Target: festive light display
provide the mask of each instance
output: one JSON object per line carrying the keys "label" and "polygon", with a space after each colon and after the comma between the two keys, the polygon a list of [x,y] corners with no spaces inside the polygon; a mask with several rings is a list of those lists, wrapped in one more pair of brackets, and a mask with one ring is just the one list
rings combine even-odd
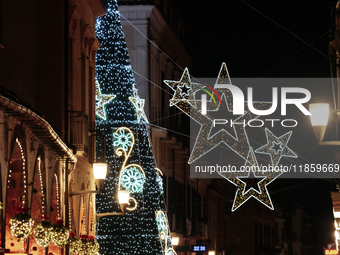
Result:
{"label": "festive light display", "polygon": [[[27,238],[30,234],[34,224],[34,220],[32,219],[30,215],[25,212],[21,212],[17,214],[10,220],[10,226],[11,234],[15,237],[19,239],[23,239]],[[25,208],[23,209],[28,209],[26,208]]]}
{"label": "festive light display", "polygon": [[[259,166],[255,157],[253,150],[251,149],[248,156],[247,160],[245,164],[245,169],[256,169],[248,172],[246,177],[242,176],[238,176],[237,178],[231,178],[226,173],[221,173],[222,176],[225,176],[225,178],[236,186],[237,186],[237,190],[235,196],[232,209],[230,210],[234,211],[242,205],[249,199],[252,197],[256,199],[270,209],[274,210],[274,207],[271,200],[266,186],[276,179],[282,172],[274,173],[276,172],[268,172],[265,176],[259,172]],[[257,183],[259,189],[257,191],[252,187],[246,190],[246,183],[240,179],[245,178],[249,178],[251,172],[259,181]]]}
{"label": "festive light display", "polygon": [[68,243],[69,237],[69,232],[67,228],[63,225],[63,221],[61,220],[60,220],[56,223],[58,224],[53,225],[52,236],[52,243],[61,248],[62,247]]}
{"label": "festive light display", "polygon": [[267,140],[267,144],[257,149],[255,152],[260,153],[267,154],[271,155],[270,156],[274,166],[277,166],[282,156],[288,157],[297,158],[297,156],[291,149],[287,147],[287,144],[292,134],[292,131],[289,132],[285,134],[278,138],[269,130],[267,128],[265,129]]}
{"label": "festive light display", "polygon": [[54,174],[56,188],[57,204],[57,218],[59,221],[60,217],[60,208],[59,204],[60,202],[59,185],[58,178],[57,174]]}
{"label": "festive light display", "polygon": [[[108,8],[106,15],[99,18],[96,23],[96,31],[101,45],[96,56],[96,78],[100,85],[101,93],[108,95],[116,95],[115,99],[107,103],[105,107],[106,120],[97,115],[96,123],[97,129],[106,134],[105,139],[97,139],[97,161],[102,160],[104,154],[102,150],[106,146],[106,161],[108,165],[108,172],[101,193],[96,194],[96,207],[97,213],[104,213],[121,212],[118,201],[118,190],[130,190],[130,202],[125,215],[100,217],[97,221],[97,240],[100,246],[99,254],[118,254],[122,255],[139,254],[165,255],[162,245],[162,240],[159,233],[155,213],[157,211],[165,211],[162,186],[160,182],[158,171],[156,170],[151,146],[149,142],[148,133],[146,126],[147,118],[143,109],[144,101],[139,98],[131,68],[127,49],[120,21],[117,2],[113,0],[107,0],[106,4]],[[171,248],[171,242],[168,242],[169,253]]]}
{"label": "festive light display", "polygon": [[105,105],[115,98],[117,96],[113,95],[105,95],[101,94],[99,83],[100,82],[96,81],[96,92],[95,96],[96,102],[96,114],[101,118],[105,120],[106,120],[105,107]]}
{"label": "festive light display", "polygon": [[81,240],[78,239],[74,236],[76,236],[75,233],[71,232],[69,235],[69,251],[70,255],[78,255],[80,251],[82,248],[82,244]]}
{"label": "festive light display", "polygon": [[50,242],[52,241],[53,233],[53,224],[48,221],[42,221],[41,223],[37,225],[37,226],[33,231],[33,235],[36,240],[38,245],[45,248],[49,246]]}
{"label": "festive light display", "polygon": [[39,156],[37,159],[38,170],[40,183],[41,193],[42,210],[42,216],[46,215],[45,214],[45,201],[44,188],[42,175],[41,168],[41,159]]}
{"label": "festive light display", "polygon": [[[27,186],[26,177],[27,179],[26,172],[26,161],[24,156],[24,152],[22,148],[22,146],[18,138],[16,138],[16,143],[18,146],[19,147],[22,160],[22,175],[23,183],[22,188],[23,186],[23,194],[19,194],[22,195],[22,200],[21,198],[22,204],[22,208],[26,207],[25,206],[26,200]],[[10,186],[11,179],[12,175],[12,169],[9,169],[8,181],[7,188],[11,187]],[[10,163],[12,163],[11,161]]]}
{"label": "festive light display", "polygon": [[79,255],[98,255],[99,248],[99,244],[98,243],[93,236],[82,235],[80,240],[81,246],[80,245]]}
{"label": "festive light display", "polygon": [[156,211],[156,218],[157,226],[162,243],[162,247],[164,254],[169,255],[176,254],[172,247],[170,232],[167,217],[164,211],[158,210],[160,211]]}
{"label": "festive light display", "polygon": [[[234,152],[245,160],[245,167],[259,168],[252,148],[249,142],[246,130],[246,125],[242,124],[259,117],[246,109],[243,115],[234,120],[233,128],[236,136],[234,137],[224,129],[219,130],[216,134],[210,135],[214,121],[209,115],[203,112],[201,99],[196,99],[196,92],[202,89],[200,84],[191,82],[190,76],[187,67],[179,81],[163,81],[175,92],[170,102],[170,106],[175,106],[194,120],[201,125],[201,127],[189,159],[190,164],[194,162],[208,152],[212,150],[221,143],[225,144]],[[237,189],[232,209],[233,212],[252,197],[256,199],[269,208],[274,209],[266,187],[270,183],[283,173],[282,169],[275,171],[270,171],[263,175],[257,175],[255,171],[253,175],[259,179],[258,184],[259,191],[252,188],[246,190],[246,183],[240,179],[249,177],[250,172],[248,171],[230,173],[218,172],[218,173],[232,183],[237,186]],[[292,133],[291,131],[278,138],[270,131],[266,128],[267,144],[256,150],[257,153],[269,154],[271,158],[271,166],[276,167],[282,156],[291,157],[296,157],[295,153],[286,146]],[[216,95],[220,95],[220,98],[224,98],[228,109],[233,109],[233,96],[230,90],[216,85],[219,84],[232,84],[229,75],[226,65],[223,63],[216,81],[215,89],[212,89]],[[273,103],[261,102],[253,102],[253,107],[258,110],[266,110],[270,108]],[[210,100],[206,106],[206,112],[218,110],[222,102],[216,105],[216,100]]]}
{"label": "festive light display", "polygon": [[[191,82],[190,76],[187,68],[186,67],[180,81],[164,81],[175,93],[170,101],[170,106],[174,105],[202,126],[198,135],[190,156],[188,164],[191,164],[204,155],[213,149],[221,143],[225,144],[234,152],[244,159],[246,159],[250,149],[250,146],[245,127],[242,123],[260,117],[247,111],[235,120],[233,127],[235,133],[235,137],[233,136],[224,129],[219,130],[216,134],[211,135],[210,133],[214,124],[213,119],[208,114],[206,115],[201,113],[201,99],[195,99],[196,92],[200,90],[202,84]],[[231,82],[225,63],[223,63],[216,81],[216,84],[231,84]],[[229,89],[221,88],[216,88],[215,91],[224,98],[229,109],[233,109],[232,98],[232,94]],[[257,109],[265,110],[271,107],[271,103],[261,102],[254,102],[254,107]],[[217,105],[213,102],[207,102],[207,110],[212,111],[219,110],[220,104]],[[190,87],[189,93],[183,95],[180,88],[184,86],[184,83],[186,87]]]}
{"label": "festive light display", "polygon": [[140,122],[141,118],[144,118],[145,121],[148,122],[148,120],[144,111],[144,107],[145,101],[144,99],[140,99],[136,88],[133,85],[133,97],[129,97],[130,101],[132,102],[136,109],[137,115],[137,121]]}

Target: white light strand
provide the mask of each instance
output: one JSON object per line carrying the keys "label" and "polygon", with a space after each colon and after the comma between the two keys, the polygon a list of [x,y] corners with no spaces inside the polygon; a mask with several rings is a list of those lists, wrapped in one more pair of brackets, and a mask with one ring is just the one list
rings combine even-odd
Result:
{"label": "white light strand", "polygon": [[16,138],[16,142],[18,145],[20,149],[23,165],[22,166],[22,172],[24,185],[22,186],[24,187],[23,194],[24,192],[22,199],[22,208],[26,207],[25,206],[26,194],[27,187],[26,180],[26,162],[23,151],[21,144],[18,139],[19,138]]}
{"label": "white light strand", "polygon": [[41,190],[41,194],[42,210],[42,216],[46,215],[45,214],[45,201],[44,190],[42,174],[41,169],[41,159],[42,158],[38,157],[37,161],[39,177]]}
{"label": "white light strand", "polygon": [[81,234],[86,234],[86,221],[85,208],[85,204],[84,197],[81,197],[81,201],[83,214],[83,233]]}
{"label": "white light strand", "polygon": [[60,200],[59,195],[59,186],[57,174],[54,174],[56,182],[56,190],[57,200],[56,198],[57,202],[57,219],[60,220],[60,211],[59,202],[60,204],[59,198]]}

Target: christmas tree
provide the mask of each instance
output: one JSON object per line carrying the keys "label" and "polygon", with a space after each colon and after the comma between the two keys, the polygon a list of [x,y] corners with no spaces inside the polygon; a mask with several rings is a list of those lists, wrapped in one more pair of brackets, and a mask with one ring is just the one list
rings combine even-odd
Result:
{"label": "christmas tree", "polygon": [[104,150],[106,155],[105,159],[108,164],[108,172],[102,190],[96,197],[96,207],[97,213],[107,213],[120,212],[118,200],[118,191],[125,190],[130,192],[129,205],[125,215],[115,215],[98,218],[97,225],[97,239],[100,246],[100,254],[176,254],[172,248],[170,234],[165,209],[161,171],[156,168],[146,125],[148,121],[143,109],[145,101],[139,98],[134,79],[118,10],[117,2],[113,0],[107,0],[107,14],[97,19],[96,30],[101,46],[96,55],[96,121],[97,129],[105,133],[105,139],[97,139],[97,160],[103,160]]}

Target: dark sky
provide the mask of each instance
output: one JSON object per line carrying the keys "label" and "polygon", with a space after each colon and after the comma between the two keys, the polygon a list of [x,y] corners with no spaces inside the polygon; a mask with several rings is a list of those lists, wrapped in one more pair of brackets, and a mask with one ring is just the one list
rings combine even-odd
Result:
{"label": "dark sky", "polygon": [[[192,1],[172,0],[187,26],[186,31],[185,44],[186,48],[193,60],[193,64],[190,74],[195,77],[216,77],[218,73],[222,62],[226,62],[231,79],[239,77],[330,77],[328,53],[328,46],[330,39],[330,29],[333,23],[331,16],[330,6],[335,6],[336,2],[318,1],[294,1],[290,0],[280,1],[258,1],[242,0],[212,1],[200,0]],[[285,204],[287,200],[300,202],[308,213],[314,223],[317,243],[325,245],[332,240],[334,234],[330,193],[331,187],[331,180],[317,179],[299,179],[295,180],[281,179],[274,182],[271,188],[273,201],[279,201]],[[304,129],[297,133],[302,137],[306,132],[311,139],[306,144],[310,149],[303,155],[308,158],[308,154],[315,156],[330,153],[330,148],[321,148],[315,144],[311,127],[305,124]],[[312,97],[326,88],[321,86],[312,89]],[[331,95],[331,87],[327,86],[327,96]],[[301,138],[299,141],[300,145],[306,141]]]}
{"label": "dark sky", "polygon": [[335,4],[324,1],[268,1],[242,1],[238,0],[214,1],[198,0],[194,2],[190,1],[173,0],[187,27],[185,45],[194,62],[192,72],[195,77],[215,77],[222,62],[226,62],[229,72],[232,77],[284,77],[324,77],[329,75],[328,53],[329,31],[331,24],[330,10],[329,6],[335,6]]}

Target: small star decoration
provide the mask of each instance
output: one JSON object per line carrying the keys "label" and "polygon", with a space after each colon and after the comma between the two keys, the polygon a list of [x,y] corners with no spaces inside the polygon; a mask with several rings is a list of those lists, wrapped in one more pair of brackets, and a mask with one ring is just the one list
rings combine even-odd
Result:
{"label": "small star decoration", "polygon": [[267,144],[257,149],[255,152],[265,154],[269,154],[271,158],[273,165],[273,166],[277,166],[282,156],[288,157],[297,158],[297,156],[287,145],[292,134],[292,131],[288,132],[280,137],[276,137],[270,130],[266,128],[265,130],[267,139]]}
{"label": "small star decoration", "polygon": [[96,114],[101,118],[105,120],[106,120],[105,105],[111,101],[117,96],[113,95],[107,95],[101,94],[100,86],[98,81],[96,81],[96,90],[95,94],[96,106]]}
{"label": "small star decoration", "polygon": [[140,98],[138,94],[137,90],[134,85],[133,88],[133,97],[129,97],[129,100],[132,102],[136,109],[137,115],[137,121],[140,122],[141,118],[142,116],[147,123],[148,123],[148,120],[146,115],[144,111],[145,100]]}
{"label": "small star decoration", "polygon": [[[248,155],[247,160],[244,166],[248,173],[247,176],[242,175],[235,178],[225,178],[230,182],[236,186],[237,186],[237,189],[231,211],[234,211],[244,204],[248,200],[252,197],[254,198],[270,209],[274,211],[274,207],[267,189],[267,185],[274,181],[278,176],[282,174],[282,171],[276,171],[278,172],[273,171],[264,173],[261,174],[261,169],[260,169],[254,154],[253,150],[251,149]],[[257,181],[258,190],[256,190],[252,187],[246,190],[247,183],[241,180],[241,178],[249,178],[251,173],[256,178],[253,180],[259,179],[258,183]]]}

